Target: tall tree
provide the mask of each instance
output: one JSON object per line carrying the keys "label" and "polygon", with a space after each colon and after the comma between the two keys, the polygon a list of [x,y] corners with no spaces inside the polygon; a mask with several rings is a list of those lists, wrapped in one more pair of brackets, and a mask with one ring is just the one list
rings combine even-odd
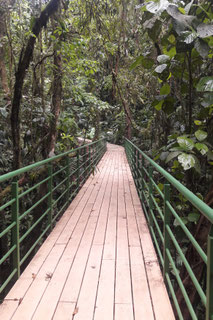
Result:
{"label": "tall tree", "polygon": [[33,55],[33,52],[36,40],[42,29],[42,28],[46,26],[49,19],[58,9],[61,0],[51,0],[44,10],[41,13],[40,17],[36,19],[32,28],[31,35],[25,47],[22,48],[17,69],[15,76],[15,81],[13,99],[12,103],[11,118],[11,124],[13,147],[13,168],[18,169],[21,165],[21,156],[20,133],[20,106],[21,102],[23,85],[26,74],[28,68]]}

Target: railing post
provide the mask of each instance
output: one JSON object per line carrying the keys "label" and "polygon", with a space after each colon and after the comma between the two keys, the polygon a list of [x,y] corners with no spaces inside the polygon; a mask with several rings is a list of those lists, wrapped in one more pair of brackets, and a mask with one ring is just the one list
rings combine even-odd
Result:
{"label": "railing post", "polygon": [[153,210],[153,202],[152,198],[153,194],[153,189],[152,180],[151,182],[153,172],[153,168],[150,164],[149,166],[149,172],[148,170],[149,176],[149,209],[150,213],[149,218],[149,223],[152,228],[153,224],[153,220],[152,218]]}
{"label": "railing post", "polygon": [[70,188],[70,159],[69,154],[66,158],[66,189],[67,191],[66,196],[66,200],[67,204],[69,204],[69,200]]}
{"label": "railing post", "polygon": [[89,175],[88,173],[89,176],[91,172],[91,146],[89,146],[89,158],[88,171]]}
{"label": "railing post", "polygon": [[169,262],[168,257],[166,251],[168,249],[170,249],[170,238],[167,230],[167,226],[170,226],[171,216],[170,210],[169,209],[166,203],[170,201],[170,184],[164,184],[164,241],[163,254],[164,262],[163,273],[164,279],[165,281],[166,274],[169,273]]}
{"label": "railing post", "polygon": [[13,270],[16,269],[17,269],[16,278],[17,280],[20,276],[20,252],[19,233],[19,207],[18,188],[18,182],[12,182],[12,190],[11,188],[12,198],[15,200],[11,207],[12,213],[12,222],[15,222],[16,224],[12,229],[12,248],[15,244],[16,247],[14,251],[13,250],[12,258]]}
{"label": "railing post", "polygon": [[206,295],[207,299],[206,310],[206,320],[213,320],[213,226],[211,226],[211,228],[210,232],[208,236],[207,253],[207,290]]}
{"label": "railing post", "polygon": [[50,227],[51,230],[52,228],[52,224],[53,208],[53,175],[53,168],[52,164],[48,164],[48,178],[49,176],[48,185],[48,194],[49,192],[48,201],[48,208],[49,210],[48,215],[48,224]]}
{"label": "railing post", "polygon": [[76,170],[77,178],[77,193],[79,191],[80,185],[80,172],[79,168],[80,164],[79,154],[79,150],[77,150],[77,172]]}
{"label": "railing post", "polygon": [[143,205],[144,203],[144,193],[143,195],[144,189],[144,177],[145,179],[144,170],[144,165],[145,165],[143,156],[142,155],[141,165],[142,163],[141,168],[141,200]]}

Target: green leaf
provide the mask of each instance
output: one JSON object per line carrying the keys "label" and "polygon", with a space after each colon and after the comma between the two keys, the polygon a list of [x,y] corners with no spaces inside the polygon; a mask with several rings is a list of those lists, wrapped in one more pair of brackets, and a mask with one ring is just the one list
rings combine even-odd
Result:
{"label": "green leaf", "polygon": [[188,14],[194,1],[194,0],[191,1],[191,2],[186,5],[184,9],[186,14]]}
{"label": "green leaf", "polygon": [[156,110],[160,111],[162,108],[163,102],[165,101],[162,100],[160,101],[156,104],[154,106]]}
{"label": "green leaf", "polygon": [[184,170],[187,170],[195,166],[196,161],[194,156],[191,154],[190,154],[183,153],[179,155],[178,158],[179,163],[181,164]]}
{"label": "green leaf", "polygon": [[195,44],[195,48],[202,58],[206,58],[208,55],[210,51],[210,47],[208,45],[204,40],[200,39],[196,39]]}
{"label": "green leaf", "polygon": [[163,64],[169,61],[170,59],[170,57],[168,55],[164,54],[163,55],[159,55],[157,58],[157,61],[161,64]]}
{"label": "green leaf", "polygon": [[197,223],[200,217],[200,214],[198,213],[192,213],[188,214],[188,217],[187,217],[190,222],[194,222]]}
{"label": "green leaf", "polygon": [[151,69],[154,63],[155,62],[151,59],[146,57],[143,57],[143,59],[141,63],[144,68],[147,69]]}
{"label": "green leaf", "polygon": [[160,65],[155,68],[155,72],[160,73],[161,73],[167,68],[167,64],[162,64]]}
{"label": "green leaf", "polygon": [[207,136],[207,132],[206,132],[202,130],[197,130],[195,133],[196,138],[200,141],[201,141],[205,140]]}
{"label": "green leaf", "polygon": [[183,137],[179,137],[178,136],[177,141],[180,146],[181,147],[186,151],[190,151],[194,148],[194,144],[193,140],[190,139],[185,137],[186,136],[181,136]]}
{"label": "green leaf", "polygon": [[167,9],[167,8],[169,5],[169,4],[168,0],[160,0],[158,2],[154,1],[151,1],[147,3],[146,8],[148,11],[154,14],[160,13]]}
{"label": "green leaf", "polygon": [[176,157],[183,152],[181,151],[174,151],[176,152],[171,152],[167,157],[165,162],[167,163]]}
{"label": "green leaf", "polygon": [[194,123],[199,126],[203,124],[202,123],[200,120],[195,120]]}
{"label": "green leaf", "polygon": [[160,94],[163,95],[167,95],[171,92],[171,88],[170,88],[169,84],[166,84],[162,86],[160,90]]}
{"label": "green leaf", "polygon": [[141,65],[143,58],[142,54],[141,56],[137,57],[138,58],[134,61],[135,62],[131,64],[130,69],[131,71],[137,67],[137,66]]}
{"label": "green leaf", "polygon": [[201,143],[196,143],[195,146],[198,151],[200,151],[201,154],[204,155],[208,152],[208,148],[205,144]]}
{"label": "green leaf", "polygon": [[199,25],[198,24],[197,31],[198,35],[202,38],[205,38],[213,35],[213,24],[207,24],[203,23]]}
{"label": "green leaf", "polygon": [[212,92],[213,90],[213,77],[203,77],[203,79],[202,77],[196,87],[197,91],[201,92],[210,91]]}

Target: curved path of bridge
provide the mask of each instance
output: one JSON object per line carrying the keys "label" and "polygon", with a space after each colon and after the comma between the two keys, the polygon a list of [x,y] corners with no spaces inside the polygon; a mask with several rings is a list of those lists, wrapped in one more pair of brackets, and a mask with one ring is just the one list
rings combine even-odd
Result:
{"label": "curved path of bridge", "polygon": [[49,236],[9,293],[0,307],[0,320],[51,320],[166,320],[175,320],[163,281],[160,269],[145,219],[125,155],[123,147],[108,145],[108,150],[100,162],[96,171],[87,181]]}

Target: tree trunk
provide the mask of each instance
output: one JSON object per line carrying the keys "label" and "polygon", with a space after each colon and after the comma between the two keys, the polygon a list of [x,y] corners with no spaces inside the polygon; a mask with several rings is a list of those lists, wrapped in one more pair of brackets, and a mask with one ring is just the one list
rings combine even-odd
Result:
{"label": "tree trunk", "polygon": [[[5,61],[5,48],[4,43],[1,47],[0,45],[0,75],[1,85],[6,99],[9,99],[10,93],[10,91],[8,85],[8,81],[6,68]],[[4,37],[6,33],[5,20],[5,13],[0,11],[0,42],[3,37]]]}
{"label": "tree trunk", "polygon": [[15,81],[13,99],[12,103],[11,120],[11,124],[13,147],[13,168],[18,169],[21,165],[21,154],[20,131],[20,107],[22,95],[22,91],[26,72],[28,68],[33,55],[34,46],[37,38],[43,27],[46,26],[50,16],[57,11],[60,1],[61,0],[51,0],[44,10],[42,12],[39,18],[36,19],[33,27],[32,32],[33,36],[30,37],[25,48],[23,47],[21,52],[17,69],[15,76]]}
{"label": "tree trunk", "polygon": [[61,55],[57,53],[57,50],[55,50],[54,55],[54,70],[53,72],[54,76],[53,85],[52,106],[51,110],[52,116],[50,126],[49,145],[48,150],[49,148],[49,154],[54,154],[56,140],[57,138],[57,125],[61,108],[62,88],[62,81],[61,60]]}

